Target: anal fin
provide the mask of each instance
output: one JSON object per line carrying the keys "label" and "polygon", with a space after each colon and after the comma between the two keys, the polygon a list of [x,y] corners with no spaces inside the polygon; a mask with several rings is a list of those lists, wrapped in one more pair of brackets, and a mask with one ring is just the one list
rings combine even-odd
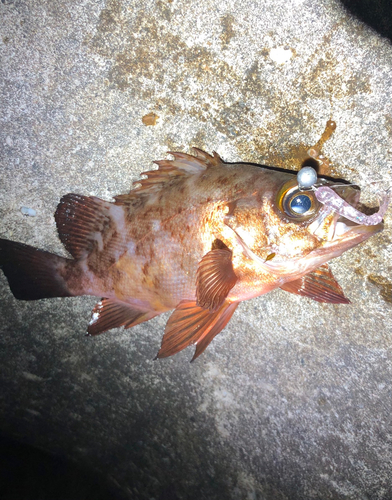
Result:
{"label": "anal fin", "polygon": [[322,303],[335,303],[333,304],[343,303],[347,304],[351,301],[346,298],[342,289],[334,277],[328,265],[324,264],[315,270],[296,280],[286,283],[279,288],[291,293],[307,297]]}
{"label": "anal fin", "polygon": [[87,334],[93,336],[104,332],[108,330],[122,326],[126,328],[130,328],[136,325],[149,320],[158,314],[154,311],[143,311],[137,310],[125,303],[116,301],[111,299],[104,298],[97,303],[92,312],[92,317],[88,327]]}
{"label": "anal fin", "polygon": [[228,323],[238,305],[238,302],[231,303],[226,300],[215,313],[197,305],[195,301],[182,301],[171,315],[166,326],[161,347],[156,358],[162,358],[170,356],[182,350],[192,344],[196,344],[196,350],[191,361],[194,361],[206,348],[213,339]]}

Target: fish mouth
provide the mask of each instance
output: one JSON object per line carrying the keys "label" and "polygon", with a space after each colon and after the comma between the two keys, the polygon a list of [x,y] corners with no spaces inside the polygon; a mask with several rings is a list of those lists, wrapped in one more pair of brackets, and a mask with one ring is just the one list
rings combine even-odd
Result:
{"label": "fish mouth", "polygon": [[[376,225],[366,225],[353,222],[333,211],[328,206],[322,206],[316,219],[308,227],[308,231],[321,240],[322,244],[307,255],[295,260],[296,272],[300,271],[302,275],[310,269],[313,269],[326,262],[339,256],[346,251],[365,241],[372,236],[383,230],[384,226],[382,222]],[[333,188],[341,197],[355,208],[358,207],[360,196],[360,190],[357,186],[347,185],[334,185]],[[295,268],[287,263],[284,265],[276,263],[270,265],[270,272],[276,273],[278,269],[281,271],[290,272],[291,267]]]}
{"label": "fish mouth", "polygon": [[[385,225],[382,222],[376,225],[365,225],[356,223],[336,213],[332,214],[333,219],[328,236],[323,247],[330,252],[334,249],[332,258],[339,255],[345,251],[368,239],[375,234],[382,231]],[[357,209],[360,201],[360,187],[353,185],[339,185],[332,188],[348,203]],[[314,234],[317,234],[317,228]]]}
{"label": "fish mouth", "polygon": [[342,220],[337,222],[338,231],[335,230],[334,236],[330,241],[326,241],[323,245],[304,256],[287,262],[264,262],[263,267],[271,273],[276,275],[285,274],[286,276],[291,275],[295,277],[302,275],[339,256],[346,251],[365,241],[375,234],[382,231],[384,227],[383,223],[371,226],[361,225],[346,221],[351,224],[347,224]]}
{"label": "fish mouth", "polygon": [[325,248],[328,249],[336,248],[338,255],[352,247],[366,240],[375,234],[382,231],[384,227],[383,222],[376,225],[369,226],[356,224],[341,217],[336,223],[333,239],[325,244]]}
{"label": "fish mouth", "polygon": [[[318,214],[307,227],[307,230],[319,240],[319,246],[304,254],[287,259],[274,256],[273,260],[262,258],[253,252],[242,238],[236,229],[229,226],[234,232],[246,256],[258,263],[261,269],[276,276],[283,277],[286,282],[288,277],[295,279],[313,270],[329,261],[339,256],[347,250],[365,241],[375,234],[383,230],[384,226],[382,222],[376,225],[358,224],[342,216],[326,205],[321,205]],[[343,184],[339,185],[333,184],[333,189],[346,201],[355,208],[359,207],[360,189],[356,186]]]}

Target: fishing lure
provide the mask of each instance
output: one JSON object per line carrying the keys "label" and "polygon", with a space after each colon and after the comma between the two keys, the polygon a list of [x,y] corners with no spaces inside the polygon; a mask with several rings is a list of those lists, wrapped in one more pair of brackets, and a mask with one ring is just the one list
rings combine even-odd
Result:
{"label": "fishing lure", "polygon": [[303,167],[297,175],[298,186],[300,190],[312,189],[318,201],[342,216],[351,221],[356,223],[370,226],[381,223],[391,200],[390,188],[380,195],[381,201],[379,209],[376,213],[369,215],[362,213],[347,202],[341,197],[330,187],[323,185],[316,187],[317,177],[316,171],[311,167]]}

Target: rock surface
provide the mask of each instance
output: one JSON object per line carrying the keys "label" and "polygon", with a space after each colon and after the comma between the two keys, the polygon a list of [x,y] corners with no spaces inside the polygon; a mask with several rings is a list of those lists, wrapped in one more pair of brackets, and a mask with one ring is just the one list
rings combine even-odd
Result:
{"label": "rock surface", "polygon": [[[331,268],[353,304],[346,306],[324,305],[280,291],[242,304],[226,329],[197,361],[189,365],[190,349],[164,361],[153,362],[168,314],[127,331],[119,330],[92,340],[83,335],[95,300],[90,297],[22,303],[14,299],[2,274],[0,278],[0,431],[89,467],[111,480],[126,499],[392,499],[392,355],[392,248],[391,215],[388,211],[385,231],[333,262]],[[338,1],[283,0],[265,1],[173,0],[85,0],[81,2],[58,0],[1,0],[0,236],[66,255],[56,235],[53,213],[62,194],[73,192],[105,198],[127,191],[139,174],[169,150],[187,151],[193,145],[210,152],[215,149],[226,161],[247,161],[298,169],[307,148],[317,142],[328,119],[334,118],[338,128],[323,150],[333,161],[335,174],[365,187],[374,179],[383,187],[392,185],[392,121],[390,91],[392,87],[392,51],[390,42],[351,15]],[[23,215],[20,207],[33,210],[35,217]]]}

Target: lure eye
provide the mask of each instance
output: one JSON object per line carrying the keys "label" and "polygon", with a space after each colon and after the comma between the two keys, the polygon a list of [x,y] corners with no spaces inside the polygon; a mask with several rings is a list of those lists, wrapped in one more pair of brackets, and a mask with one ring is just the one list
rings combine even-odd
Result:
{"label": "lure eye", "polygon": [[277,202],[280,211],[291,218],[295,219],[299,221],[307,220],[313,216],[319,207],[320,205],[312,191],[306,191],[306,192],[299,190],[298,185],[295,181],[290,181],[284,185],[278,193]]}

